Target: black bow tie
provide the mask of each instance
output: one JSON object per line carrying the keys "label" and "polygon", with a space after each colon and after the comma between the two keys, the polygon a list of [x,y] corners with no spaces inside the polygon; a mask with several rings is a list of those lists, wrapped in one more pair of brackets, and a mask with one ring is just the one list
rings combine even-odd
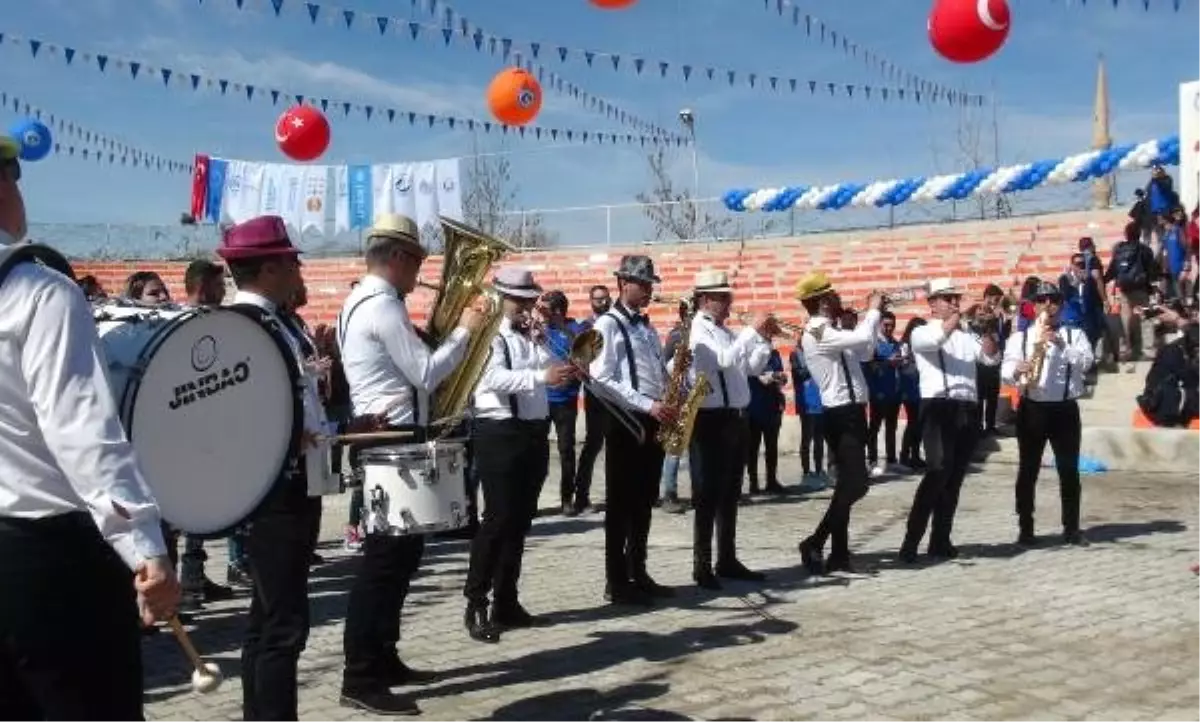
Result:
{"label": "black bow tie", "polygon": [[649,318],[646,314],[631,313],[629,318],[632,325],[636,326],[641,325],[647,325],[649,322]]}

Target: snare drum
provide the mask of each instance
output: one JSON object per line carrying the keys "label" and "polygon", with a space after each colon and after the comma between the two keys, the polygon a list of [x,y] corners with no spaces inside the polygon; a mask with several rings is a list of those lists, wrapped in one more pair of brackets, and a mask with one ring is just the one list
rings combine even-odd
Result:
{"label": "snare drum", "polygon": [[151,308],[111,302],[95,307],[94,314],[107,366],[106,371],[125,428],[164,520],[175,529],[197,536],[218,536],[239,525],[258,507],[294,457],[304,420],[298,368],[282,331],[254,309],[243,307],[186,309],[175,306]]}
{"label": "snare drum", "polygon": [[465,479],[466,443],[459,440],[442,440],[422,444],[376,447],[359,451],[357,475],[361,478],[367,515],[367,532],[395,536],[418,535],[461,529],[469,523]]}

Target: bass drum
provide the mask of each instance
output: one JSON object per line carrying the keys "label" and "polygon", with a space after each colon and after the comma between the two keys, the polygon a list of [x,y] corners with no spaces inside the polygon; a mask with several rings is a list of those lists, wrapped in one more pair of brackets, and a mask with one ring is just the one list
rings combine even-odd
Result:
{"label": "bass drum", "polygon": [[94,310],[111,388],[119,406],[122,421],[165,521],[182,532],[200,537],[225,535],[254,512],[283,473],[299,444],[303,420],[302,397],[294,357],[279,326],[254,307],[232,306],[211,309],[153,308],[105,303]]}

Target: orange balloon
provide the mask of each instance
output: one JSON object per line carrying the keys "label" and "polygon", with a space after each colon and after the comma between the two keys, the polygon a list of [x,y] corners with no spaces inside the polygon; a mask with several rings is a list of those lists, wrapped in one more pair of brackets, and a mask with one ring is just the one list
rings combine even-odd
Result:
{"label": "orange balloon", "polygon": [[487,100],[490,111],[497,120],[506,125],[521,126],[530,122],[538,115],[542,102],[542,89],[536,77],[522,68],[508,68],[497,74],[491,82],[487,90]]}
{"label": "orange balloon", "polygon": [[602,9],[624,9],[630,7],[635,4],[638,0],[589,0],[592,4]]}

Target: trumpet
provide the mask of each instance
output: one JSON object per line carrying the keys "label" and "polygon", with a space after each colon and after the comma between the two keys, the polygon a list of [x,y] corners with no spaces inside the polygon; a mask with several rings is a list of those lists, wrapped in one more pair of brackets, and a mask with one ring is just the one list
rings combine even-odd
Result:
{"label": "trumpet", "polygon": [[[804,333],[804,325],[783,321],[773,314],[769,314],[769,318],[783,331],[798,336]],[[754,320],[754,314],[749,312],[738,314],[737,319],[742,325],[747,326],[751,325]],[[782,336],[786,334],[776,334]]]}
{"label": "trumpet", "polygon": [[919,293],[926,290],[926,285],[917,285],[902,288],[882,293],[885,305],[915,301]]}

